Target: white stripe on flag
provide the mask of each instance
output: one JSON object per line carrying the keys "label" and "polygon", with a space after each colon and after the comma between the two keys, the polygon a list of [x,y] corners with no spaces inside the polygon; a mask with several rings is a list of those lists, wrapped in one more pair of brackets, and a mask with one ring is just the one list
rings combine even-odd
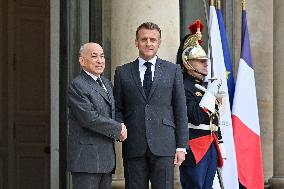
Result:
{"label": "white stripe on flag", "polygon": [[[255,98],[256,96],[256,92],[254,78],[254,70],[250,67],[248,65],[243,59],[240,59],[238,74],[238,81],[236,84],[235,89],[235,95],[239,98],[235,98],[233,107],[232,112],[235,115],[249,128],[258,135],[260,135],[260,131],[259,120],[258,115],[257,102]],[[246,83],[246,85],[243,84]]]}
{"label": "white stripe on flag", "polygon": [[237,168],[235,149],[233,135],[231,115],[229,99],[226,74],[226,69],[224,61],[221,39],[218,22],[216,11],[214,6],[210,6],[210,16],[209,27],[211,43],[213,62],[213,66],[214,76],[222,80],[222,85],[220,91],[226,92],[227,96],[223,99],[222,104],[220,108],[220,118],[219,118],[222,135],[227,155],[227,159],[224,161],[224,165],[222,169],[222,178],[225,189],[237,189],[239,188]]}

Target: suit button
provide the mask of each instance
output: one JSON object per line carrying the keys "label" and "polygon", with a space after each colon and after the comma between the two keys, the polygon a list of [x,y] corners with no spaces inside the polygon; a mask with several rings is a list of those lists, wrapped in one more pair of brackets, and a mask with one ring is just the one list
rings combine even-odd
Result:
{"label": "suit button", "polygon": [[147,118],[147,120],[152,120],[149,118]]}

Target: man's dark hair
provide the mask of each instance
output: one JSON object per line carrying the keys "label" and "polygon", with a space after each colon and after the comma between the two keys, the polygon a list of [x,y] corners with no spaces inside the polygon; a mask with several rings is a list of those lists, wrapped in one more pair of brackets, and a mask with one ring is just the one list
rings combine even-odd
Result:
{"label": "man's dark hair", "polygon": [[137,28],[136,33],[136,39],[138,39],[138,34],[139,30],[143,29],[142,28],[150,30],[157,30],[159,32],[160,36],[161,39],[161,31],[160,27],[156,24],[151,22],[146,22],[144,23],[143,23]]}

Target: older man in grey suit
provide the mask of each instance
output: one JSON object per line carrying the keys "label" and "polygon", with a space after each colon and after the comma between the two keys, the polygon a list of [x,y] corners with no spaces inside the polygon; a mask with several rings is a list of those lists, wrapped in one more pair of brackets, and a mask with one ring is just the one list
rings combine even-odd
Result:
{"label": "older man in grey suit", "polygon": [[188,135],[185,93],[183,83],[181,70],[179,66],[164,60],[158,58],[156,54],[161,42],[161,30],[156,24],[149,22],[141,24],[137,29],[135,44],[139,51],[139,58],[132,62],[116,68],[114,83],[114,92],[116,103],[116,119],[120,122],[125,124],[127,128],[128,136],[127,140],[123,144],[124,171],[126,182],[126,189],[149,189],[149,179],[153,189],[173,189],[174,165],[180,165],[185,158],[185,153],[187,146]]}
{"label": "older man in grey suit", "polygon": [[114,119],[115,108],[111,82],[102,76],[105,66],[105,61],[103,49],[99,44],[93,43],[88,43],[81,46],[79,60],[82,71],[71,83],[68,90],[68,103],[70,111],[69,120],[68,145],[67,160],[67,168],[72,174],[73,189],[111,189],[111,183],[112,179],[111,174],[115,166],[115,159],[114,140],[124,141],[127,136],[127,131],[125,125],[117,122]]}

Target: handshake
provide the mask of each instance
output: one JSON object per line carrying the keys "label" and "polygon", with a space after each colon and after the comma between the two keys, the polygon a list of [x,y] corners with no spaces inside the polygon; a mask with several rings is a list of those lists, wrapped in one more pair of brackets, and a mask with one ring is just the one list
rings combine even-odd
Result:
{"label": "handshake", "polygon": [[226,93],[224,91],[220,91],[220,89],[222,85],[222,80],[220,79],[216,79],[211,83],[209,83],[207,89],[197,84],[194,86],[200,90],[204,91],[205,93],[199,104],[200,107],[208,109],[211,113],[215,113],[215,103],[216,99],[221,99],[226,96]]}
{"label": "handshake", "polygon": [[125,140],[126,140],[127,136],[127,129],[125,124],[123,123],[121,123],[122,128],[119,136],[119,141],[122,142]]}

